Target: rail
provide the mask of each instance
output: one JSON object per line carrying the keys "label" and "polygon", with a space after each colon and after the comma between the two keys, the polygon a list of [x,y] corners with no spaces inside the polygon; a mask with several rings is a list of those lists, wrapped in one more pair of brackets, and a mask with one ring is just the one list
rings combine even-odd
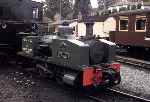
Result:
{"label": "rail", "polygon": [[108,88],[106,89],[112,92],[117,93],[124,96],[128,97],[133,98],[141,102],[150,102],[150,100],[148,99],[146,99],[142,97],[137,96],[127,93],[126,93],[122,91],[117,90],[112,88]]}
{"label": "rail", "polygon": [[150,62],[149,61],[145,61],[132,58],[119,56],[116,56],[116,61],[119,62],[132,65],[135,66],[147,69],[150,69]]}
{"label": "rail", "polygon": [[[143,97],[141,97],[127,93],[126,93],[122,91],[117,90],[112,88],[107,88],[106,91],[108,93],[114,93],[110,95],[112,95],[118,97],[116,96],[124,97],[126,99],[127,98],[128,99],[129,98],[135,100],[137,102],[137,101],[140,102],[150,102],[150,100]],[[97,102],[108,102],[108,99],[107,98],[103,99],[102,100],[99,96],[104,94],[99,94],[101,95],[98,95],[94,96],[96,95],[91,95],[87,96],[88,98]],[[109,99],[110,101],[110,96]]]}

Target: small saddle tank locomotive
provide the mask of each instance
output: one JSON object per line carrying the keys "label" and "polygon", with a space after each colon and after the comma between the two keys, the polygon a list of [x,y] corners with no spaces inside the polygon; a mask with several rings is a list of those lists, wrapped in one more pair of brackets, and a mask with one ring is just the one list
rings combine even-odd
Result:
{"label": "small saddle tank locomotive", "polygon": [[73,35],[73,30],[71,27],[65,26],[59,26],[58,30],[59,29],[57,34],[55,35],[32,36],[27,36],[22,39],[22,51],[17,54],[22,57],[22,59],[26,64],[27,65],[32,64],[30,65],[36,66],[36,69],[41,69],[45,72],[49,74],[51,76],[56,78],[60,80],[64,83],[74,86],[78,86],[86,88],[91,87],[112,86],[119,84],[121,80],[120,75],[120,64],[116,63],[113,62],[115,57],[115,50],[116,46],[113,42],[107,41],[103,39],[75,39]]}

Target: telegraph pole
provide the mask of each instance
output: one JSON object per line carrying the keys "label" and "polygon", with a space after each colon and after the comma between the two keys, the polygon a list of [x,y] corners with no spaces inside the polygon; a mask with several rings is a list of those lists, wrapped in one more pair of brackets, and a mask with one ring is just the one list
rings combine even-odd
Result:
{"label": "telegraph pole", "polygon": [[103,0],[104,10],[105,12],[106,8],[106,0]]}
{"label": "telegraph pole", "polygon": [[62,16],[61,11],[62,13],[61,9],[62,5],[61,7],[61,0],[60,1],[60,22],[61,20],[61,14]]}

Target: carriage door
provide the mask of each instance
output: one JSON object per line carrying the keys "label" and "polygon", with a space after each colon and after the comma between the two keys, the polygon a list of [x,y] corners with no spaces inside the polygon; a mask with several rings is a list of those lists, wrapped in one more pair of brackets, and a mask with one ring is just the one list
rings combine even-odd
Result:
{"label": "carriage door", "polygon": [[147,18],[146,28],[145,41],[150,41],[150,14],[149,14],[146,16]]}

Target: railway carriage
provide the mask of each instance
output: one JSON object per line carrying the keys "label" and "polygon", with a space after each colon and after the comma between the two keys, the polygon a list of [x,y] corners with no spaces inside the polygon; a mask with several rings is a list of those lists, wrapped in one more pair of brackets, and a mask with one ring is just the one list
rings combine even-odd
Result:
{"label": "railway carriage", "polygon": [[126,50],[132,54],[136,54],[134,55],[137,56],[141,54],[141,56],[148,57],[150,57],[150,38],[150,11],[148,10],[141,10],[141,9],[139,10],[125,11],[114,14],[111,15],[116,19],[116,30],[111,32],[110,33],[110,40],[114,42],[119,45],[119,46],[128,49]]}

